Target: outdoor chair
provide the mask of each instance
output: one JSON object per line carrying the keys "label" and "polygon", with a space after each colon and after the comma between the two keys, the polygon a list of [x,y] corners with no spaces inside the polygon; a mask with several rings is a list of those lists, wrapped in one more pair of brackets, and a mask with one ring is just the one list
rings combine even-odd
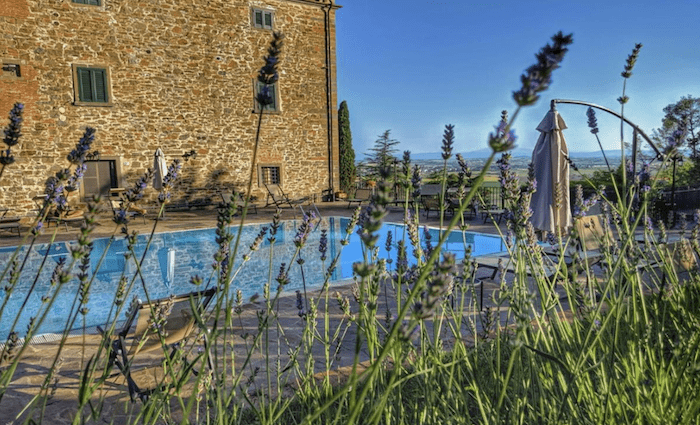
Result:
{"label": "outdoor chair", "polygon": [[406,193],[406,190],[403,188],[397,188],[395,193],[391,201],[389,201],[388,205],[397,206],[403,208],[408,202],[408,208],[413,210],[414,205],[414,201],[411,193]]}
{"label": "outdoor chair", "polygon": [[[483,268],[493,271],[489,279],[494,280],[499,270],[505,273],[515,273],[517,270],[517,265],[515,259],[510,256],[509,252],[504,252],[474,257],[474,261],[478,268]],[[561,273],[559,265],[559,258],[554,258],[543,253],[542,258],[542,264],[535,264],[533,268],[529,264],[525,265],[525,273],[529,276],[541,276],[549,280],[551,280]],[[568,267],[572,262],[572,258],[564,255],[561,259]]]}
{"label": "outdoor chair", "polygon": [[[700,264],[698,261],[698,255],[693,248],[691,242],[684,238],[672,238],[672,241],[657,242],[653,241],[652,249],[644,249],[648,255],[643,258],[636,261],[635,267],[642,275],[646,272],[659,277],[658,273],[661,273],[661,287],[665,286],[668,274],[674,274],[677,276],[683,273],[691,274],[700,272]],[[644,239],[636,239],[640,243],[645,243]]]}
{"label": "outdoor chair", "polygon": [[4,208],[0,208],[0,230],[4,230],[13,233],[15,230],[17,233],[18,238],[21,236],[20,231],[20,217],[16,217],[12,216],[8,217],[7,214],[10,209]]}
{"label": "outdoor chair", "polygon": [[[439,215],[441,209],[439,197],[434,195],[426,196],[422,195],[421,200],[426,216],[427,220],[431,211],[435,212]],[[450,202],[446,201],[443,204],[443,210],[452,214],[454,213],[454,206]]]}
{"label": "outdoor chair", "polygon": [[68,208],[60,211],[53,205],[49,207],[46,201],[46,195],[36,195],[32,199],[36,206],[37,215],[41,215],[46,211],[45,208],[49,208],[45,218],[47,224],[47,228],[50,227],[51,223],[55,223],[56,225],[63,224],[68,231],[68,224],[81,224],[85,222],[84,210]]}
{"label": "outdoor chair", "polygon": [[[563,262],[568,268],[574,264],[574,255],[578,255],[584,264],[591,266],[598,263],[602,260],[602,249],[613,240],[608,228],[607,232],[603,227],[599,216],[595,215],[581,218],[575,222],[578,236],[576,240],[571,241],[563,247],[556,246],[548,246],[543,248],[542,264],[535,264],[534,268],[526,264],[525,271],[529,276],[536,275],[545,276],[549,281],[561,272],[559,265]],[[491,279],[495,278],[498,271],[513,272],[517,270],[515,261],[510,257],[508,252],[474,257],[478,266],[492,270]]]}
{"label": "outdoor chair", "polygon": [[[677,275],[683,273],[698,273],[700,269],[697,256],[689,240],[683,239],[676,242],[667,244],[667,249],[672,259],[672,271]],[[659,261],[654,264],[655,268],[661,268],[663,273],[662,280],[662,286],[665,286],[667,274],[663,267],[663,261]]]}
{"label": "outdoor chair", "polygon": [[[470,220],[478,216],[478,205],[476,201],[472,200],[471,204],[466,206],[463,212],[463,217]],[[461,201],[457,198],[451,198],[447,200],[449,201],[452,211],[457,211],[461,206]]]}
{"label": "outdoor chair", "polygon": [[482,215],[483,223],[485,224],[490,220],[499,225],[505,212],[505,209],[499,208],[497,205],[493,204],[485,208],[480,211]]}
{"label": "outdoor chair", "polygon": [[63,224],[68,231],[68,225],[81,224],[85,223],[85,216],[83,210],[77,210],[71,209],[58,213],[60,211],[56,210],[51,211],[47,217],[47,227],[49,227],[51,223],[55,223],[56,225]]}
{"label": "outdoor chair", "polygon": [[116,199],[109,199],[113,214],[116,217],[122,210],[126,214],[126,218],[133,218],[137,216],[141,216],[145,225],[146,223],[146,210],[138,208],[133,208],[130,206],[125,209],[123,207],[124,204],[122,200]]}
{"label": "outdoor chair", "polygon": [[370,202],[372,195],[372,189],[357,189],[355,193],[353,198],[348,198],[348,205],[347,209],[351,207],[354,202],[359,206],[364,202]]}
{"label": "outdoor chair", "polygon": [[[230,192],[221,192],[220,195],[224,204],[230,204],[233,202],[237,208],[237,214],[241,214],[245,206],[245,200],[242,198],[240,193],[237,193],[234,201],[234,194]],[[257,206],[251,202],[249,202],[248,206],[248,213],[252,213],[257,214]]]}
{"label": "outdoor chair", "polygon": [[286,205],[293,209],[298,206],[301,205],[310,199],[306,197],[295,199],[291,199],[282,189],[279,185],[270,185],[264,184],[265,187],[268,193],[267,200],[265,207],[272,205],[274,205],[278,208],[281,208]]}
{"label": "outdoor chair", "polygon": [[[216,287],[205,291],[191,293],[154,300],[148,303],[137,300],[133,301],[127,314],[128,316],[119,333],[112,335],[111,349],[107,367],[109,373],[115,364],[127,382],[130,397],[133,402],[139,397],[144,402],[154,389],[147,390],[141,389],[132,378],[133,366],[135,359],[139,354],[163,349],[164,359],[168,348],[167,360],[172,361],[175,357],[182,341],[189,337],[196,328],[196,317],[201,317],[206,311],[217,292]],[[212,369],[212,358],[208,356],[208,368]],[[196,360],[188,363],[186,359],[184,367],[190,367]],[[104,335],[105,331],[98,325],[97,330]],[[201,332],[204,338],[206,347],[206,332]],[[199,373],[193,369],[193,373]]]}

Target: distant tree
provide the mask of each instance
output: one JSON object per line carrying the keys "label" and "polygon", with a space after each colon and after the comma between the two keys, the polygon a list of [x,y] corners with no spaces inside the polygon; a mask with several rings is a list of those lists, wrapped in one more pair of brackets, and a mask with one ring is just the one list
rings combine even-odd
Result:
{"label": "distant tree", "polygon": [[346,101],[342,101],[340,105],[338,113],[339,135],[339,159],[340,189],[349,194],[354,185],[356,176],[355,157],[355,153],[352,144],[352,139],[349,116],[349,110]]}
{"label": "distant tree", "polygon": [[675,130],[681,128],[685,129],[686,133],[685,145],[690,149],[690,157],[697,161],[700,138],[698,133],[700,129],[700,98],[694,98],[690,95],[681,98],[681,99],[674,104],[670,104],[663,109],[664,115],[661,128],[654,130],[653,135],[655,140],[663,145],[667,137]]}
{"label": "distant tree", "polygon": [[390,130],[386,130],[382,135],[378,136],[378,139],[374,142],[374,146],[370,149],[368,166],[370,170],[370,176],[375,179],[379,177],[381,168],[385,167],[392,168],[397,160],[395,154],[399,151],[395,147],[400,141],[390,138]]}
{"label": "distant tree", "polygon": [[682,173],[676,173],[676,182],[688,183],[693,186],[697,187],[700,180],[700,98],[695,98],[690,95],[682,97],[677,103],[670,104],[662,110],[665,114],[662,120],[662,126],[654,130],[652,134],[653,139],[661,146],[665,145],[666,141],[673,132],[680,129],[685,131],[685,138],[681,142],[680,148],[687,147],[690,151],[689,153],[690,159],[684,167]]}

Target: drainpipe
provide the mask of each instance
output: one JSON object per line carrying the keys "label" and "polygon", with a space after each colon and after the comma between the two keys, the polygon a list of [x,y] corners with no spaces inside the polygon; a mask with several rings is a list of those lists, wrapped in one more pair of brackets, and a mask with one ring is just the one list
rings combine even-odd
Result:
{"label": "drainpipe", "polygon": [[334,105],[332,105],[332,87],[331,50],[331,19],[330,15],[333,4],[332,0],[329,0],[327,5],[323,6],[324,16],[325,48],[326,85],[327,117],[328,156],[328,171],[329,175],[328,180],[328,189],[329,194],[328,200],[334,200],[334,188],[333,137],[333,123],[332,116],[334,109]]}

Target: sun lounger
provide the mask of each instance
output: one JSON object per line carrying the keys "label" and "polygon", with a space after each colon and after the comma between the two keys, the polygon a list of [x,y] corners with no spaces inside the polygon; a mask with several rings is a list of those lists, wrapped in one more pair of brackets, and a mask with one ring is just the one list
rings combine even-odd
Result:
{"label": "sun lounger", "polygon": [[[109,360],[107,366],[108,372],[115,364],[126,379],[130,396],[133,402],[137,398],[146,399],[152,390],[142,390],[136,383],[131,375],[134,358],[140,353],[170,348],[170,354],[164,353],[164,358],[172,359],[182,341],[191,335],[196,328],[195,316],[202,316],[217,293],[216,287],[209,290],[154,300],[149,303],[145,303],[137,300],[132,303],[128,317],[122,328],[113,338]],[[97,327],[100,334],[106,334],[102,327]],[[159,317],[162,313],[169,309],[169,313],[164,317]],[[211,367],[211,355],[207,366]]]}
{"label": "sun lounger", "polygon": [[[240,194],[236,195],[235,200],[233,197],[233,193],[229,192],[221,192],[220,195],[224,204],[230,204],[234,202],[237,208],[237,213],[241,214],[245,205],[244,199],[242,199]],[[257,214],[257,206],[250,201],[247,207],[248,209],[248,213],[252,213]]]}
{"label": "sun lounger", "polygon": [[270,185],[264,184],[265,187],[268,193],[267,201],[265,207],[269,206],[274,204],[277,208],[281,208],[286,205],[293,209],[302,204],[309,201],[309,197],[305,197],[294,199],[290,198],[282,189],[279,185]]}
{"label": "sun lounger", "polygon": [[[509,272],[514,274],[517,270],[517,265],[514,258],[512,258],[507,251],[494,254],[474,257],[474,260],[478,268],[484,268],[493,271],[490,277],[493,281],[500,269],[505,273]],[[558,260],[546,255],[542,255],[542,264],[535,264],[533,269],[529,264],[525,265],[524,270],[528,276],[543,276],[549,279],[557,275],[560,271]],[[572,260],[569,256],[563,259],[565,264],[570,265]]]}
{"label": "sun lounger", "polygon": [[138,216],[142,217],[144,224],[146,223],[146,210],[138,208],[134,208],[130,207],[124,210],[123,205],[123,201],[119,200],[112,199],[109,201],[115,218],[122,210],[126,214],[127,218],[132,218]]}
{"label": "sun lounger", "polygon": [[371,198],[372,194],[372,189],[357,189],[353,198],[348,198],[348,205],[347,209],[351,207],[354,202],[359,206],[364,202],[369,202]]}
{"label": "sun lounger", "polygon": [[16,231],[18,237],[21,236],[20,231],[20,217],[12,216],[8,217],[7,214],[10,210],[6,208],[0,208],[0,230],[4,230],[12,233]]}

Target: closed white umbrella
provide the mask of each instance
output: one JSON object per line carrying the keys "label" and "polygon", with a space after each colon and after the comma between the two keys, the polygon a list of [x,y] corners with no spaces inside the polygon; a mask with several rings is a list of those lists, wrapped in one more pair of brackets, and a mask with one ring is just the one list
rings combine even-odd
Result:
{"label": "closed white umbrella", "polygon": [[167,166],[164,155],[161,149],[159,147],[155,153],[154,162],[154,166],[155,172],[153,185],[155,189],[161,189],[163,184],[163,180],[167,173]]}
{"label": "closed white umbrella", "polygon": [[535,177],[537,181],[537,189],[531,200],[531,208],[533,212],[531,222],[536,229],[554,233],[559,229],[563,232],[572,225],[572,220],[570,207],[569,178],[568,148],[562,132],[567,126],[557,111],[550,110],[537,128],[541,133],[533,152],[532,159]]}

